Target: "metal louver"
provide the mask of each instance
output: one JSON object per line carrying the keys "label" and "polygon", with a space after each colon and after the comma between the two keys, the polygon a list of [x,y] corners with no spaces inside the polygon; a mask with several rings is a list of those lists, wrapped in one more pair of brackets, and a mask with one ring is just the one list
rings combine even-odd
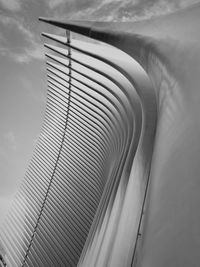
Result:
{"label": "metal louver", "polygon": [[[146,91],[153,92],[147,76],[141,67],[125,53],[113,47],[72,39],[68,30],[66,37],[43,33],[44,37],[57,42],[57,46],[50,44],[44,44],[48,51],[46,55],[48,87],[45,117],[37,145],[24,180],[14,202],[1,234],[1,239],[6,252],[5,258],[8,266],[78,266],[96,266],[93,257],[99,251],[110,250],[118,228],[125,201],[127,188],[134,161],[137,167],[134,171],[137,176],[139,196],[134,217],[135,224],[131,233],[132,239],[126,242],[133,255],[138,240],[148,180],[156,118],[151,109],[153,99],[151,105],[146,105]],[[110,237],[110,241],[106,241],[106,235]],[[152,128],[147,128],[149,122]]]}

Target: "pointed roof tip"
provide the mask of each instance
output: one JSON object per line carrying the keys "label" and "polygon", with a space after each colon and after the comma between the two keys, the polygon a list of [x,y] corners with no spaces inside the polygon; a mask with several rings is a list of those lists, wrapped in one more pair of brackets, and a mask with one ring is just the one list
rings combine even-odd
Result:
{"label": "pointed roof tip", "polygon": [[39,21],[48,22],[49,20],[49,18],[43,17],[39,17],[38,19]]}
{"label": "pointed roof tip", "polygon": [[94,22],[95,21],[80,21],[74,20],[62,21],[54,19],[45,18],[43,17],[39,17],[39,21],[45,22],[52,25],[68,30],[70,30],[77,33],[82,34],[86,36],[90,36],[90,34],[91,28]]}
{"label": "pointed roof tip", "polygon": [[60,20],[55,18],[39,17],[38,20],[44,22],[56,25],[60,25],[60,27],[64,25],[66,26],[64,27],[70,26],[74,26],[87,27],[91,27],[96,21],[77,20]]}

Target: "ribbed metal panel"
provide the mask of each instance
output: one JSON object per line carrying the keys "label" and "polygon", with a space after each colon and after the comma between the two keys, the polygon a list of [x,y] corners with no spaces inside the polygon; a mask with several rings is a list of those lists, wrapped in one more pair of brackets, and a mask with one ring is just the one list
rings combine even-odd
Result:
{"label": "ribbed metal panel", "polygon": [[[131,64],[123,61],[119,52],[113,48],[115,57],[108,53],[103,55],[104,46],[70,39],[68,31],[67,37],[63,37],[44,33],[43,36],[57,42],[58,46],[48,44],[44,46],[49,50],[46,54],[47,62],[47,81],[48,85],[46,111],[40,135],[31,161],[24,180],[17,195],[1,235],[1,240],[6,252],[5,258],[8,266],[77,266],[82,252],[82,260],[85,256],[86,267],[88,249],[95,240],[96,233],[106,225],[109,217],[109,213],[115,204],[116,192],[126,190],[133,159],[136,153],[142,129],[141,119],[144,112],[136,89],[138,85],[128,70],[124,66]],[[95,247],[99,247],[104,233],[100,230],[100,240],[95,243]],[[137,212],[141,214],[142,204]],[[146,179],[142,189],[146,188]],[[123,201],[125,192],[120,197]],[[111,48],[105,48],[111,52]]]}

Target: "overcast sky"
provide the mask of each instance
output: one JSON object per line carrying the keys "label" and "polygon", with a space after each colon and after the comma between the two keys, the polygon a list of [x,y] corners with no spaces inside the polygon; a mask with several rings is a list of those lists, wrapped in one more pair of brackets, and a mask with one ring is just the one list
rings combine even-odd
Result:
{"label": "overcast sky", "polygon": [[35,145],[40,129],[45,108],[46,88],[46,78],[44,52],[40,35],[41,31],[47,31],[52,32],[51,27],[37,21],[39,16],[63,19],[79,19],[117,21],[135,21],[160,15],[171,12],[200,1],[200,0],[0,0],[0,225],[5,215],[5,213],[20,181],[23,177]]}

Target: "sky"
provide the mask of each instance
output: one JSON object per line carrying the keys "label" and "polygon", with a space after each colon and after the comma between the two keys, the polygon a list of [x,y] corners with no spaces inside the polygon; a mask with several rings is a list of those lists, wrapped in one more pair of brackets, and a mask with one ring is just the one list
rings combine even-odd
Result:
{"label": "sky", "polygon": [[200,1],[200,0],[95,0],[0,0],[0,226],[2,222],[19,185],[23,178],[35,146],[40,130],[45,110],[46,93],[47,89],[46,80],[45,60],[44,56],[45,50],[43,46],[44,41],[41,37],[41,32],[45,31],[52,33],[58,30],[38,21],[39,16],[59,19],[63,20],[68,19],[110,21],[136,21],[162,15],[166,13],[170,13]]}

